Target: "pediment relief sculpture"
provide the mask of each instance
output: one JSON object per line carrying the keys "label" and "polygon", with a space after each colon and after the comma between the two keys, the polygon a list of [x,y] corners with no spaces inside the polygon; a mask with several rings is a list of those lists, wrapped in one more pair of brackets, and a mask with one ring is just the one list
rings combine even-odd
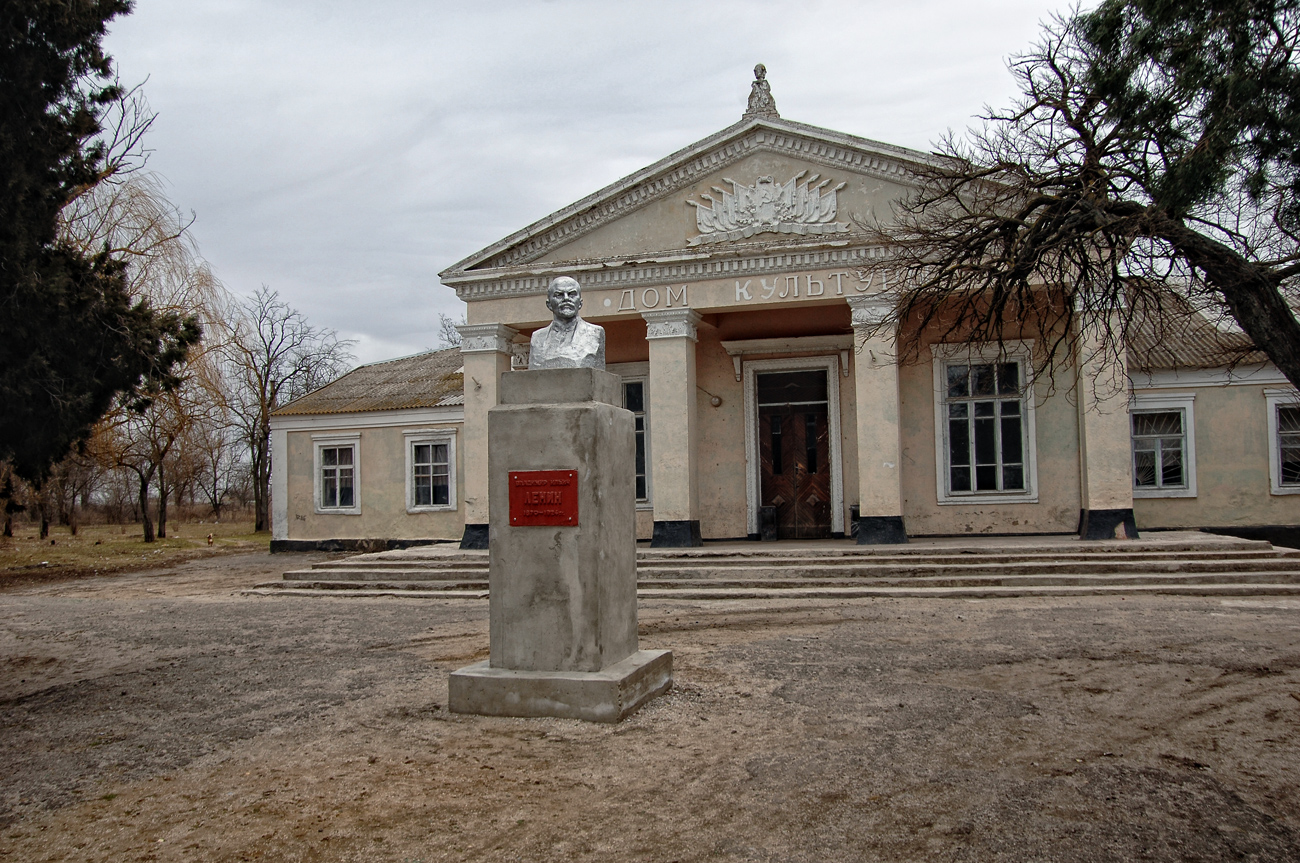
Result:
{"label": "pediment relief sculpture", "polygon": [[695,207],[698,235],[688,240],[690,246],[743,239],[765,232],[804,235],[848,234],[850,225],[837,221],[837,193],[848,185],[844,182],[828,189],[832,181],[815,174],[805,179],[808,171],[802,171],[785,183],[777,183],[772,176],[761,177],[752,185],[744,185],[724,176],[723,181],[733,186],[730,191],[714,186],[717,197],[705,193],[700,196],[706,203],[688,200],[687,204]]}

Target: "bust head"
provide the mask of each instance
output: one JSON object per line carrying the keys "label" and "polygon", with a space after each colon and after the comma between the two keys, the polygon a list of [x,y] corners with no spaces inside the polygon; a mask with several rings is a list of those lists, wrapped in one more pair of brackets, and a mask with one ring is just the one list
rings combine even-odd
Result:
{"label": "bust head", "polygon": [[533,332],[530,341],[529,369],[588,368],[605,369],[604,353],[605,335],[603,328],[583,320],[578,313],[582,306],[581,286],[574,278],[562,276],[552,280],[547,291],[546,306],[555,315],[552,323]]}
{"label": "bust head", "polygon": [[764,64],[760,63],[754,67],[754,74],[756,79],[760,81],[764,80],[766,75],[766,69]]}
{"label": "bust head", "polygon": [[569,322],[577,318],[582,305],[581,286],[574,278],[561,276],[553,279],[548,287],[546,305],[557,321]]}

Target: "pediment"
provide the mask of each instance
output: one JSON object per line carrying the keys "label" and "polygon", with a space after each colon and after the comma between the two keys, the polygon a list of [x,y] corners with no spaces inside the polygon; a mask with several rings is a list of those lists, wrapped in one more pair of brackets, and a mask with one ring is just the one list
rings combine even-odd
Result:
{"label": "pediment", "polygon": [[733,253],[740,247],[843,244],[855,218],[886,213],[889,204],[908,190],[915,167],[927,161],[926,154],[780,119],[757,118],[743,121],[680,151],[525,228],[441,272],[443,283],[456,287],[489,279],[564,269],[580,264],[625,263],[648,259],[710,258]]}

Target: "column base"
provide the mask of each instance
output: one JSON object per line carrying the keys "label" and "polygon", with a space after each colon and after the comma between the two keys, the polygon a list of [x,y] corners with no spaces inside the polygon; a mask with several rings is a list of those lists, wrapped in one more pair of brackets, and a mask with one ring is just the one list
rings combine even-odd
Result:
{"label": "column base", "polygon": [[452,712],[495,716],[572,718],[596,722],[618,722],[652,699],[667,692],[672,687],[672,653],[666,650],[640,650],[625,659],[598,672],[554,671],[525,671],[491,667],[488,660],[453,671],[449,679],[449,708]]}
{"label": "column base", "polygon": [[489,524],[472,524],[466,523],[459,549],[485,550],[489,548]]}
{"label": "column base", "polygon": [[1139,534],[1135,524],[1133,508],[1124,508],[1120,509],[1081,509],[1079,523],[1079,538],[1085,540],[1130,539],[1139,539]]}
{"label": "column base", "polygon": [[889,544],[906,544],[908,541],[902,516],[860,516],[856,522],[856,536],[857,544],[864,545]]}
{"label": "column base", "polygon": [[671,548],[700,547],[702,543],[699,520],[681,520],[663,521],[655,520],[653,526],[653,533],[651,543],[651,548]]}

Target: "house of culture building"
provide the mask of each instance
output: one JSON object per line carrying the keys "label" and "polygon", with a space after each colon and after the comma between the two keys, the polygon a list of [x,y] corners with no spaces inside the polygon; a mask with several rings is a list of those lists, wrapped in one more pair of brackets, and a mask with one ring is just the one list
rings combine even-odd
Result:
{"label": "house of culture building", "polygon": [[1209,322],[1192,322],[1180,343],[1129,354],[1088,350],[1088,339],[1055,381],[1031,374],[1045,334],[1025,330],[1003,346],[939,340],[924,332],[916,361],[895,363],[895,334],[877,327],[893,303],[889,285],[861,275],[861,264],[884,252],[862,242],[854,221],[888,214],[926,154],[782,119],[761,73],[741,121],[535,223],[446,269],[439,277],[468,304],[461,348],[366,366],[277,412],[273,420],[273,525],[277,542],[460,539],[471,548],[488,541],[486,421],[501,375],[526,366],[529,336],[550,321],[543,299],[551,278],[570,275],[583,286],[583,317],[606,328],[606,367],[623,377],[624,406],[636,415],[638,536],[657,546],[691,546],[712,538],[811,538],[856,535],[860,543],[899,542],[918,535],[1072,533],[1094,538],[1133,535],[1134,530],[1183,527],[1243,528],[1300,524],[1300,399],[1282,375],[1258,353],[1227,360]]}

